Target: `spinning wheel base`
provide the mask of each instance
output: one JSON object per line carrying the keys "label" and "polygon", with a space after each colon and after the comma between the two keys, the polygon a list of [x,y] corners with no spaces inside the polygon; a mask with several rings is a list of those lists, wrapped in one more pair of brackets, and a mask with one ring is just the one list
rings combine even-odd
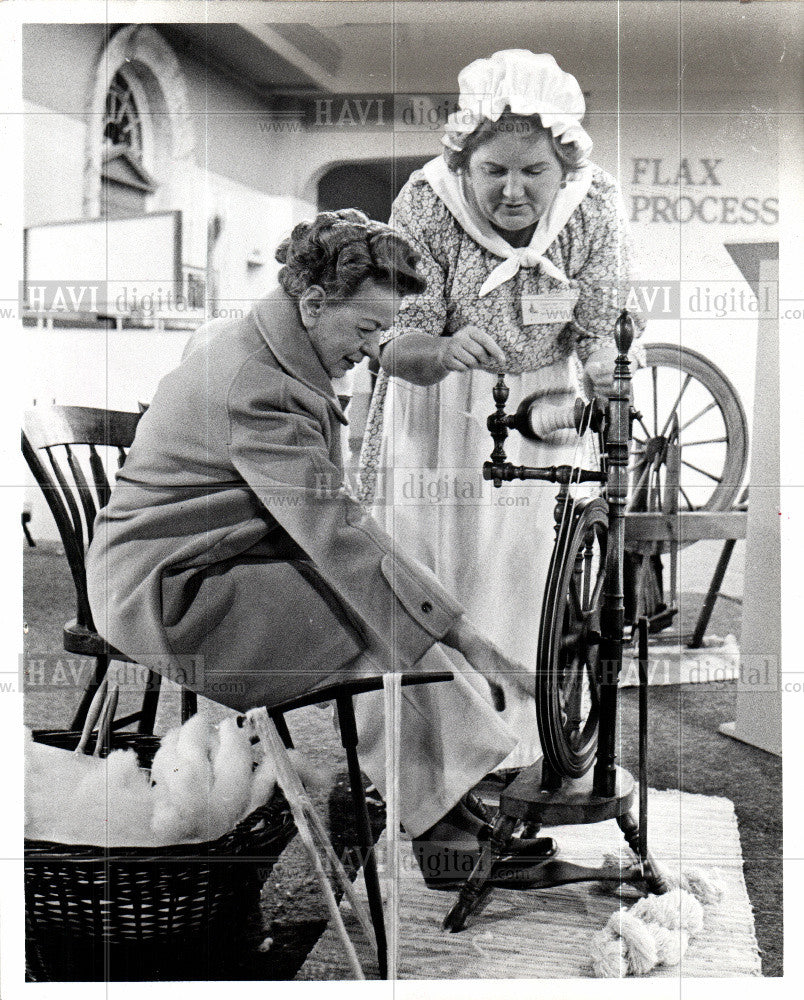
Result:
{"label": "spinning wheel base", "polygon": [[[668,891],[668,887],[658,873],[652,860],[648,859],[645,863],[626,864],[621,867],[612,865],[594,868],[561,861],[548,861],[527,875],[527,889],[536,890],[583,882],[615,882],[619,884],[632,884],[645,891],[660,894]],[[476,894],[466,895],[464,891],[442,922],[443,929],[455,933],[465,929],[468,919],[482,911],[491,896],[491,889],[487,886],[480,886]]]}
{"label": "spinning wheel base", "polygon": [[513,782],[502,792],[500,802],[500,814],[544,826],[570,825],[594,823],[625,816],[630,810],[635,796],[635,781],[629,771],[616,767],[615,790],[611,797],[598,796],[594,792],[592,771],[578,779],[564,779],[558,789],[546,789],[542,787],[542,761],[523,770]]}

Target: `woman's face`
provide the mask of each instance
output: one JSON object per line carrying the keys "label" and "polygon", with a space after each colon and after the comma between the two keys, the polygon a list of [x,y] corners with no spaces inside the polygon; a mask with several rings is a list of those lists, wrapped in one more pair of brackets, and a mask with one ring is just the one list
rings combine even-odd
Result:
{"label": "woman's face", "polygon": [[546,133],[512,132],[500,132],[475,150],[470,156],[466,171],[469,192],[481,214],[496,227],[507,232],[522,230],[535,224],[548,209],[559,189],[563,176],[563,168]]}
{"label": "woman's face", "polygon": [[381,333],[392,326],[401,301],[401,297],[390,288],[367,280],[362,283],[356,294],[347,300],[329,301],[320,286],[310,286],[299,299],[300,317],[310,336],[314,348],[328,376],[333,379],[341,377],[366,357],[377,358]]}

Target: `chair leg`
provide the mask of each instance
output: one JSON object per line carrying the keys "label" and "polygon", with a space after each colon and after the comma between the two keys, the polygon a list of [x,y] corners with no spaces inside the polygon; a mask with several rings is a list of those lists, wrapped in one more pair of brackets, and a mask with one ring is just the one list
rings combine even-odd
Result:
{"label": "chair leg", "polygon": [[182,687],[181,692],[181,718],[182,724],[186,722],[197,713],[198,709],[197,704],[197,693]]}
{"label": "chair leg", "polygon": [[374,930],[377,947],[379,969],[381,978],[387,979],[387,943],[381,890],[376,862],[375,845],[371,830],[364,788],[357,753],[358,740],[352,698],[348,695],[339,695],[336,699],[342,745],[346,752],[352,800],[359,846],[363,865],[369,910]]}
{"label": "chair leg", "polygon": [[148,670],[146,681],[146,688],[143,698],[141,711],[137,729],[138,734],[153,735],[154,729],[162,678],[160,673]]}
{"label": "chair leg", "polygon": [[269,716],[273,722],[282,741],[286,749],[294,749],[294,744],[283,713],[279,711],[269,711]]}
{"label": "chair leg", "polygon": [[90,705],[108,670],[110,659],[107,655],[97,656],[93,678],[87,686],[83,694],[70,726],[71,730],[82,731]]}

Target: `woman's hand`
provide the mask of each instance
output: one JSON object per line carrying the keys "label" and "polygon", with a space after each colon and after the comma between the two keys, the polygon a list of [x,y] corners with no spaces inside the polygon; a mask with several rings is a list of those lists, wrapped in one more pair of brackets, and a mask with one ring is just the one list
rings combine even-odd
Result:
{"label": "woman's hand", "polygon": [[489,684],[495,709],[500,713],[505,707],[505,697],[500,681],[503,676],[511,683],[533,696],[532,683],[524,667],[508,659],[494,644],[484,637],[466,617],[462,616],[454,627],[442,639],[443,643],[460,652],[477,673],[481,674]]}
{"label": "woman's hand", "polygon": [[596,395],[607,399],[614,392],[614,383],[613,379],[614,369],[617,353],[616,349],[613,345],[600,348],[591,355],[584,365],[584,377],[585,385],[588,395]]}
{"label": "woman's hand", "polygon": [[506,361],[504,353],[492,337],[476,326],[468,325],[463,327],[451,336],[439,338],[438,361],[447,372],[464,372],[478,368],[501,371]]}

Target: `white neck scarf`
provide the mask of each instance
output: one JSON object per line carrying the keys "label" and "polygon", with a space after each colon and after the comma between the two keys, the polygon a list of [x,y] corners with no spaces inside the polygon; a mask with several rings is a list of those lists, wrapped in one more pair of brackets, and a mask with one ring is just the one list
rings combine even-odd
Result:
{"label": "white neck scarf", "polygon": [[587,193],[592,180],[592,168],[591,164],[576,171],[574,180],[568,179],[564,188],[559,189],[549,209],[539,220],[529,245],[522,248],[513,247],[471,206],[464,193],[460,176],[449,170],[443,157],[439,156],[428,162],[423,168],[425,178],[467,234],[480,245],[503,259],[502,263],[494,268],[480,288],[479,297],[483,297],[495,288],[514,277],[520,269],[539,266],[544,273],[563,283],[569,283],[567,276],[547,258],[543,255]]}

